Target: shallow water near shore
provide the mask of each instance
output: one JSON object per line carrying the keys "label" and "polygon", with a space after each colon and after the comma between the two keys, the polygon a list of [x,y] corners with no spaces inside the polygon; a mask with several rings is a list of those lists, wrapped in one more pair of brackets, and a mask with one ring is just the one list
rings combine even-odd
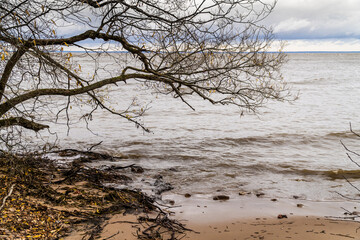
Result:
{"label": "shallow water near shore", "polygon": [[[135,176],[133,187],[148,190],[154,175],[162,175],[165,181],[171,183],[174,188],[170,193],[180,195],[187,193],[205,198],[218,194],[236,195],[240,191],[261,192],[270,197],[279,198],[291,198],[294,194],[313,201],[344,200],[337,192],[354,198],[357,193],[341,176],[345,173],[349,180],[357,181],[360,176],[360,169],[347,158],[345,150],[340,141],[344,142],[350,149],[360,152],[360,140],[349,132],[349,121],[355,131],[360,129],[360,114],[358,110],[360,99],[360,70],[359,66],[360,54],[356,53],[299,53],[289,55],[289,61],[283,68],[284,77],[296,94],[299,90],[299,99],[292,103],[269,102],[259,115],[247,114],[241,117],[241,110],[232,106],[214,106],[195,97],[188,100],[197,111],[193,111],[177,99],[153,94],[149,91],[140,91],[136,83],[130,83],[109,89],[110,96],[122,103],[122,99],[129,100],[135,95],[143,105],[149,103],[151,107],[144,118],[145,125],[151,129],[152,133],[144,133],[132,124],[103,112],[95,113],[93,120],[89,124],[90,131],[75,117],[68,137],[65,124],[51,126],[53,131],[57,131],[60,141],[58,146],[84,149],[103,140],[96,150],[125,157],[117,162],[97,162],[93,165],[126,165],[134,163],[145,168],[145,173]],[[81,61],[86,65],[86,59],[75,55]],[[102,63],[107,65],[106,58]]]}

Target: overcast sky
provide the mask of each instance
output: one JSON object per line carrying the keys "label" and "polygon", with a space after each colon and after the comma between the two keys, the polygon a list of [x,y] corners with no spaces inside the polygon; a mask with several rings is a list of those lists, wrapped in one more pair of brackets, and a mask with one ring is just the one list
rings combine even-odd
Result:
{"label": "overcast sky", "polygon": [[[263,22],[265,25],[273,27],[277,39],[287,40],[287,44],[284,50],[287,51],[360,51],[360,0],[278,0],[277,4],[274,10]],[[75,25],[70,28],[64,28],[72,31],[77,30]],[[83,26],[76,26],[81,30]],[[277,46],[272,50],[278,50]],[[273,0],[262,0],[268,2]]]}
{"label": "overcast sky", "polygon": [[360,0],[279,0],[273,13],[265,20],[266,24],[272,26],[278,38],[285,39],[289,42],[285,50],[290,51],[360,51]]}

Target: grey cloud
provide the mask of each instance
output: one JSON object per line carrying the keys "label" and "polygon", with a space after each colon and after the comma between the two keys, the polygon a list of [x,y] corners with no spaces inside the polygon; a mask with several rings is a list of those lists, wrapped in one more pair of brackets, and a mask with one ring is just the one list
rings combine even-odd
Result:
{"label": "grey cloud", "polygon": [[279,0],[274,11],[264,22],[265,24],[274,28],[274,32],[280,37],[287,39],[334,38],[346,38],[350,37],[355,38],[360,37],[360,0],[345,0],[341,1],[335,0]]}

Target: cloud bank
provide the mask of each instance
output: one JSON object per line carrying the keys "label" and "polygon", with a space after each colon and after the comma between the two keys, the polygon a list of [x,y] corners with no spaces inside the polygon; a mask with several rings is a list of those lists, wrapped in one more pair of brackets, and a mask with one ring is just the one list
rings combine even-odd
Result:
{"label": "cloud bank", "polygon": [[277,37],[284,39],[309,39],[360,38],[360,0],[344,0],[340,1],[336,0],[279,0],[273,12],[265,21],[267,26],[272,26]]}

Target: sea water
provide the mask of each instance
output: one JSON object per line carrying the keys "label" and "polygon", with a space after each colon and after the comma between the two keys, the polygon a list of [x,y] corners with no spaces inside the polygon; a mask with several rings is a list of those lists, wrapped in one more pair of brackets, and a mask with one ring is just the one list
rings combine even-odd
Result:
{"label": "sea water", "polygon": [[[83,122],[72,121],[68,136],[65,122],[52,125],[52,131],[58,131],[58,146],[85,149],[96,143],[103,141],[95,150],[125,157],[117,162],[98,162],[94,165],[123,165],[134,164],[144,167],[146,172],[134,178],[134,187],[146,189],[155,175],[162,175],[164,180],[172,184],[174,188],[170,193],[177,194],[189,193],[201,197],[206,197],[221,193],[236,196],[240,191],[261,192],[271,197],[282,198],[290,198],[295,195],[311,200],[334,200],[343,199],[338,193],[351,197],[356,197],[357,191],[349,185],[342,175],[347,172],[348,180],[360,186],[360,168],[350,161],[340,140],[351,150],[360,152],[360,139],[350,132],[350,122],[354,131],[360,132],[360,53],[288,53],[289,60],[282,70],[285,80],[292,89],[294,95],[299,94],[299,98],[294,102],[269,102],[255,114],[248,113],[241,116],[241,110],[234,106],[214,106],[200,98],[190,98],[189,103],[195,108],[195,112],[179,100],[171,97],[157,94],[150,90],[143,90],[137,84],[130,82],[111,87],[108,91],[115,104],[126,105],[136,96],[138,103],[150,107],[143,118],[143,122],[152,132],[147,133],[137,128],[130,122],[102,111],[94,113],[93,120],[89,121],[88,130]],[[91,61],[85,57],[77,59],[85,65]],[[353,160],[359,160],[354,155]]]}

